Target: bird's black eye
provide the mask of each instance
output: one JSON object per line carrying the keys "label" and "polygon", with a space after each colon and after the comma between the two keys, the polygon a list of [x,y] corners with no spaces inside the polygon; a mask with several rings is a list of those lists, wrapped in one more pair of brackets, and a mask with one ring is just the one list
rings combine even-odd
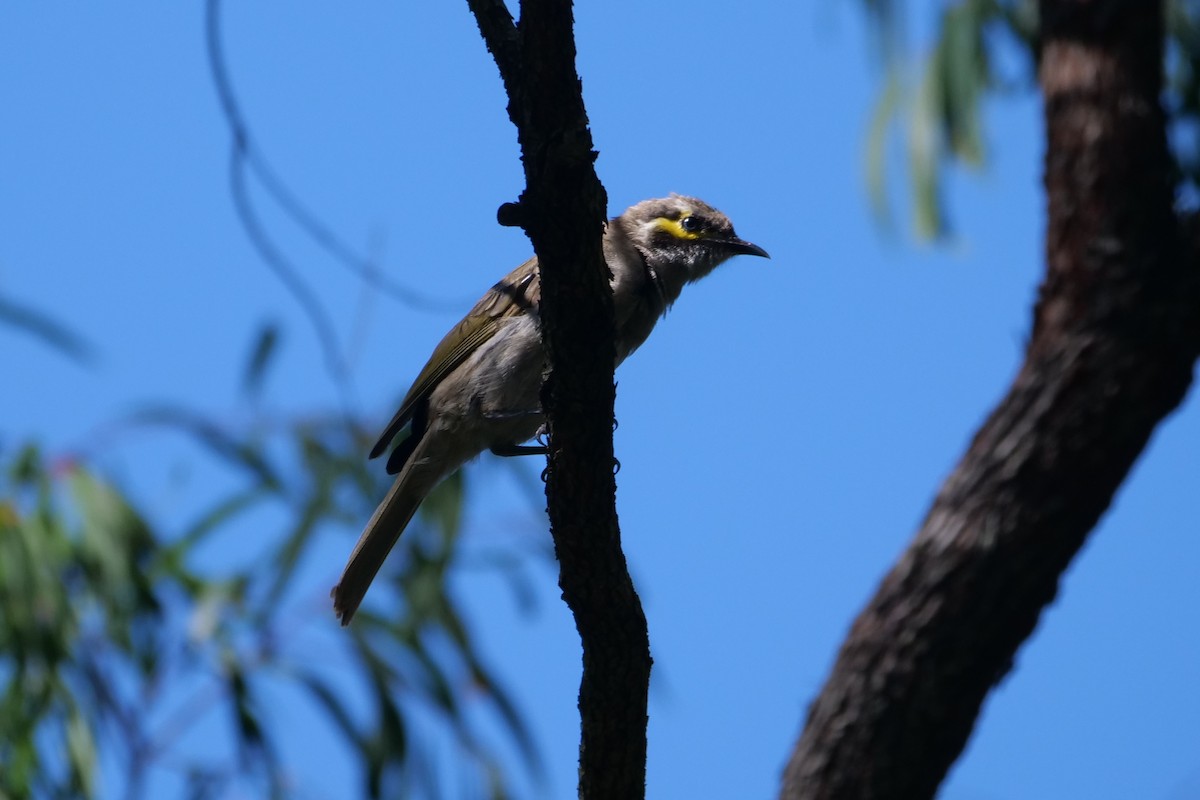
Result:
{"label": "bird's black eye", "polygon": [[703,226],[700,218],[694,215],[688,215],[681,220],[679,224],[685,232],[694,233],[700,231]]}

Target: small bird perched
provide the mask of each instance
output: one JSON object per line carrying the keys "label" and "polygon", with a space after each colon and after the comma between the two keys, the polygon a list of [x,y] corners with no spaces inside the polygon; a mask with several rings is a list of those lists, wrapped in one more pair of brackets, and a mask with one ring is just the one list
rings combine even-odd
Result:
{"label": "small bird perched", "polygon": [[[351,620],[379,568],[423,500],[439,482],[486,449],[503,456],[545,452],[544,448],[521,445],[535,436],[545,421],[539,398],[545,363],[537,315],[540,299],[540,282],[536,256],[499,281],[440,342],[371,452],[371,459],[381,455],[404,426],[410,425],[410,435],[395,447],[387,460],[387,472],[398,477],[369,520],[332,595],[336,613],[344,626]],[[644,342],[659,319],[679,296],[684,285],[704,277],[729,258],[739,254],[769,257],[763,248],[738,238],[728,217],[698,199],[676,195],[639,202],[608,223],[603,240],[604,257],[611,271],[618,365]]]}

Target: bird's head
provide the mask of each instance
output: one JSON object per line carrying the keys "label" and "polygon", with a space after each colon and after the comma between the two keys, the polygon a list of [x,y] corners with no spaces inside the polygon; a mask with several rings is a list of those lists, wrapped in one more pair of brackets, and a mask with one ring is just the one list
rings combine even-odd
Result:
{"label": "bird's head", "polygon": [[703,201],[690,197],[674,194],[668,197],[643,201],[629,208],[616,220],[651,267],[665,274],[674,273],[683,279],[680,284],[700,279],[730,257],[740,254],[769,257],[764,249],[738,237],[729,218]]}

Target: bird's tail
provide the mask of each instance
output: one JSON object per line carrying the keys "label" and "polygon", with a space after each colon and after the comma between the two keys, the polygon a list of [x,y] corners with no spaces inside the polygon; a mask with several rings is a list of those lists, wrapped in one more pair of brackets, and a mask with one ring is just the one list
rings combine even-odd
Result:
{"label": "bird's tail", "polygon": [[425,453],[428,444],[437,437],[425,436],[400,472],[383,500],[372,515],[351,554],[340,580],[331,592],[335,611],[343,627],[350,622],[382,564],[422,502],[444,476],[445,470],[430,462]]}

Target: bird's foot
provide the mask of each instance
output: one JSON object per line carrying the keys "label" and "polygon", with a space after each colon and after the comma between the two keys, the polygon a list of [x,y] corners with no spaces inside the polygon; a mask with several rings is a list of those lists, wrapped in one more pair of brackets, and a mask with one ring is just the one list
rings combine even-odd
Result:
{"label": "bird's foot", "polygon": [[533,445],[519,445],[518,444],[504,444],[494,445],[489,449],[494,455],[505,457],[511,457],[531,455],[546,455],[548,452],[548,448],[545,444]]}

